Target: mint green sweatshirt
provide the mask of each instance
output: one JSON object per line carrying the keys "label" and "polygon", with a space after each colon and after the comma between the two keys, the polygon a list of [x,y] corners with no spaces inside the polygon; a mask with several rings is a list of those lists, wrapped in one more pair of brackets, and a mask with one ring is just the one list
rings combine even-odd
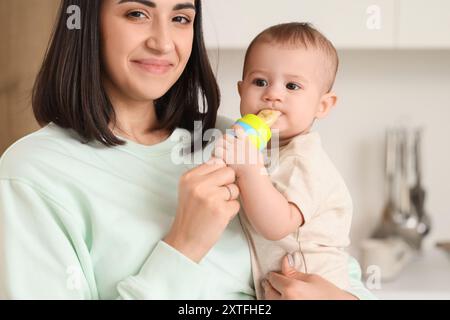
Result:
{"label": "mint green sweatshirt", "polygon": [[[232,221],[217,243],[199,264],[195,263],[161,240],[170,228],[176,211],[178,178],[193,165],[173,163],[173,150],[178,142],[173,139],[181,130],[176,129],[169,139],[152,146],[144,146],[128,140],[126,145],[107,149],[97,141],[82,145],[75,132],[50,124],[45,127],[21,139],[8,149],[0,160],[0,299],[253,299],[255,294],[252,281],[249,249],[238,218]],[[352,280],[352,293],[361,298],[373,297],[361,283],[358,263],[353,259],[349,261]],[[223,129],[230,126],[230,119],[219,118],[217,127]]]}

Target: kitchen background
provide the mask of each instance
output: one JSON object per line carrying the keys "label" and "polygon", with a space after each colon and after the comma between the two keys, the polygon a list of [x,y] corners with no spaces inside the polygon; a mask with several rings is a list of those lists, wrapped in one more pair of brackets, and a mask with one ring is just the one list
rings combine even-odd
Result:
{"label": "kitchen background", "polygon": [[[361,259],[368,286],[381,298],[430,299],[450,299],[450,256],[436,248],[436,243],[450,241],[450,205],[447,198],[450,193],[450,52],[450,1],[442,0],[276,0],[204,0],[205,36],[210,55],[222,92],[221,114],[234,118],[239,118],[239,99],[235,83],[240,80],[245,48],[253,37],[264,28],[275,23],[295,21],[310,21],[333,42],[339,51],[340,68],[335,87],[339,97],[338,104],[328,118],[319,122],[316,128],[321,134],[324,146],[347,182],[354,201],[354,216],[351,235],[352,241],[351,253]],[[423,127],[421,155],[422,163],[422,183],[426,192],[425,209],[431,220],[430,233],[425,237],[420,254],[409,250],[410,258],[400,262],[394,259],[389,265],[396,265],[397,270],[391,270],[393,275],[379,284],[376,269],[372,274],[366,257],[375,251],[362,249],[372,246],[367,241],[379,224],[386,201],[385,162],[385,144],[386,130],[395,126]],[[30,89],[44,53],[59,0],[0,0],[0,155],[13,141],[38,128],[32,116],[30,101]],[[380,259],[403,252],[397,243],[383,243],[386,247]]]}

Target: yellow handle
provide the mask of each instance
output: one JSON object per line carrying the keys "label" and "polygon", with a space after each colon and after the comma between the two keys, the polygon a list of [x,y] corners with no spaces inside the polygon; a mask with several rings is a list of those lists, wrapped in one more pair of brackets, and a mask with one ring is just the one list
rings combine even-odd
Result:
{"label": "yellow handle", "polygon": [[271,132],[270,128],[262,119],[257,116],[253,114],[248,114],[236,121],[236,124],[240,125],[244,130],[249,137],[250,141],[260,150],[264,149],[271,138]]}

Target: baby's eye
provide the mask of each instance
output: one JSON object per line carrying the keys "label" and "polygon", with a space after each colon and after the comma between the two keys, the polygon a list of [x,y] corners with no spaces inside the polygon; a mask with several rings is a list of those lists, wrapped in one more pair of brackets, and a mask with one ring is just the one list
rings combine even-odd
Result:
{"label": "baby's eye", "polygon": [[182,16],[177,16],[175,17],[174,17],[172,21],[182,24],[190,24],[191,22],[191,20],[186,17]]}
{"label": "baby's eye", "polygon": [[298,85],[294,83],[288,83],[286,86],[287,89],[290,90],[298,90],[302,88]]}
{"label": "baby's eye", "polygon": [[127,17],[129,17],[136,20],[141,20],[141,19],[146,17],[145,13],[144,13],[140,11],[132,11],[127,14]]}
{"label": "baby's eye", "polygon": [[253,84],[254,84],[259,87],[264,87],[268,85],[268,82],[266,80],[262,79],[255,79],[254,81],[253,79]]}

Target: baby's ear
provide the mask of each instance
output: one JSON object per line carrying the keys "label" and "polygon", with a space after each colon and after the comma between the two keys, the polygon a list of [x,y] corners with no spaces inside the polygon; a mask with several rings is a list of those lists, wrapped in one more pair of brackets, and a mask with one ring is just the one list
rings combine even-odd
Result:
{"label": "baby's ear", "polygon": [[320,100],[318,109],[315,116],[317,119],[321,119],[326,117],[332,108],[336,105],[337,100],[337,96],[334,92],[330,92],[328,93],[323,95]]}
{"label": "baby's ear", "polygon": [[242,85],[242,81],[238,81],[237,83],[237,87],[240,98],[242,95],[241,96]]}

